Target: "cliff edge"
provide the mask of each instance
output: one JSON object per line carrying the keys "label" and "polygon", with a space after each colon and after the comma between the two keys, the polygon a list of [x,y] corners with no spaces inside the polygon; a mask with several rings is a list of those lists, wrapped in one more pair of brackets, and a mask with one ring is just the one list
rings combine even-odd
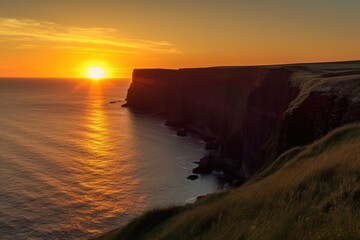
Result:
{"label": "cliff edge", "polygon": [[166,69],[134,69],[132,82],[127,95],[127,105],[143,112],[158,114],[165,118],[167,124],[199,133],[208,141],[213,144],[210,161],[212,167],[223,170],[226,174],[239,178],[248,178],[274,161],[280,154],[293,147],[308,144],[322,137],[335,128],[351,123],[360,122],[360,61],[347,62],[244,67],[218,67],[170,70]]}

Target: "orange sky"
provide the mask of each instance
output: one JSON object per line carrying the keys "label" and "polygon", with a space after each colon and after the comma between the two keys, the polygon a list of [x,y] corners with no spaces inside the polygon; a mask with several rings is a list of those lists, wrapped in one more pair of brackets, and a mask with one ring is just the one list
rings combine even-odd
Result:
{"label": "orange sky", "polygon": [[245,65],[346,60],[360,59],[360,13],[360,1],[351,0],[285,1],[278,0],[270,1],[261,0],[225,1],[202,0],[196,1],[150,1],[141,0],[125,3],[113,0],[44,1],[38,0],[0,0],[0,77],[85,77],[87,68],[97,66],[104,68],[107,77],[130,77],[133,68],[145,68],[154,67],[173,68],[224,65]]}

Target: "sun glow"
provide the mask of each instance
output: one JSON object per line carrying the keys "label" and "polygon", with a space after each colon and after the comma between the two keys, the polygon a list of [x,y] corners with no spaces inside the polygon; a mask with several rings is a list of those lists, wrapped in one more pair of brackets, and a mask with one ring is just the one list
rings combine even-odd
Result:
{"label": "sun glow", "polygon": [[105,77],[105,73],[103,69],[104,68],[98,67],[91,67],[87,69],[87,77],[91,79],[96,80],[103,79]]}

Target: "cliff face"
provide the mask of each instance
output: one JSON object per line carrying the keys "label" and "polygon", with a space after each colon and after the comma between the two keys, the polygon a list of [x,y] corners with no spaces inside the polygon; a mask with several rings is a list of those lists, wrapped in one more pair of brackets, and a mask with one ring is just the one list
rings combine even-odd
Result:
{"label": "cliff face", "polygon": [[359,62],[344,63],[301,65],[258,67],[227,67],[192,69],[167,70],[163,69],[134,69],[132,83],[128,92],[127,99],[128,105],[142,111],[158,114],[166,118],[168,124],[186,128],[199,133],[204,136],[218,139],[220,146],[217,153],[216,163],[225,171],[243,177],[248,177],[272,161],[283,152],[292,147],[309,143],[323,136],[331,130],[342,125],[360,121],[360,102],[359,98],[360,88]]}
{"label": "cliff face", "polygon": [[134,70],[133,77],[133,81],[128,92],[127,100],[130,105],[140,110],[162,114],[167,118],[168,122],[174,124],[185,125],[208,135],[214,135],[223,137],[227,136],[229,131],[233,132],[236,128],[241,128],[241,124],[248,96],[263,80],[269,69],[241,68],[217,69],[218,68],[203,69],[160,70],[159,69],[139,70]]}
{"label": "cliff face", "polygon": [[304,145],[318,139],[330,131],[340,126],[360,121],[360,97],[345,95],[334,89],[324,89],[326,90],[310,92],[310,94],[302,104],[292,112],[285,115],[282,127],[281,139],[279,143],[279,147],[278,152],[280,153],[287,149],[295,146]]}

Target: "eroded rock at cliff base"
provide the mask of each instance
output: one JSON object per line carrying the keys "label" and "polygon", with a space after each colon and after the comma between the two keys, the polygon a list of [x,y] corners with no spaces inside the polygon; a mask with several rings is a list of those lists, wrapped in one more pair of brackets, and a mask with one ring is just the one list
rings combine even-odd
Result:
{"label": "eroded rock at cliff base", "polygon": [[198,164],[200,165],[191,171],[196,174],[208,174],[212,173],[213,167],[211,160],[211,158],[208,154],[207,156],[205,156],[201,159],[200,160]]}

